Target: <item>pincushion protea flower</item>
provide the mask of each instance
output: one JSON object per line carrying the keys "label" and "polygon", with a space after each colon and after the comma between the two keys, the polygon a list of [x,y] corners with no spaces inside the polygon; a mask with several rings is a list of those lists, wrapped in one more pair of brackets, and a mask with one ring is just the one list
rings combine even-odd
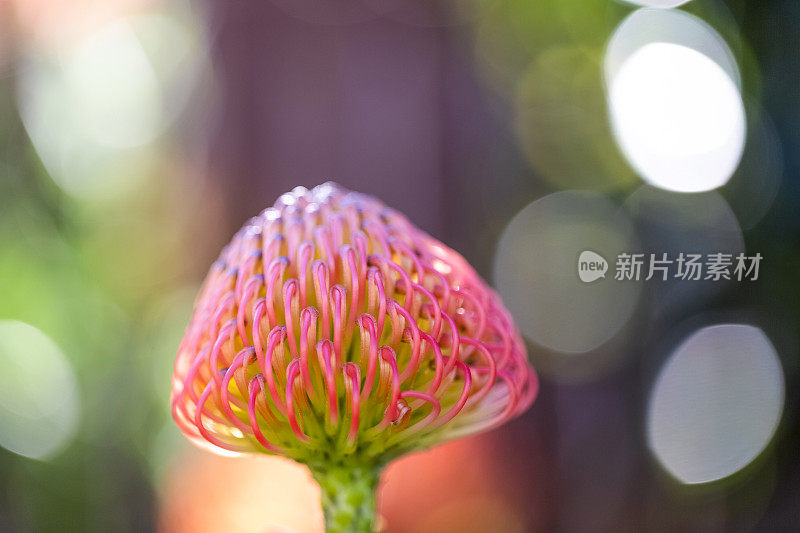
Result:
{"label": "pincushion protea flower", "polygon": [[347,191],[330,182],[310,190],[300,187],[280,197],[274,206],[248,222],[227,245],[206,278],[176,359],[171,399],[173,416],[188,439],[200,445],[235,454],[253,452],[283,455],[308,465],[320,486],[327,531],[371,531],[374,526],[375,492],[381,467],[404,453],[495,427],[528,408],[537,394],[538,382],[513,321],[499,299],[460,255],[413,226],[405,217],[371,197]]}

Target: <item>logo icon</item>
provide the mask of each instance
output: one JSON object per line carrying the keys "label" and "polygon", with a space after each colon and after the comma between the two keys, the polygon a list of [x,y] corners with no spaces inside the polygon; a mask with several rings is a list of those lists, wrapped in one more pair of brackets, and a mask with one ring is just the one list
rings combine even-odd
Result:
{"label": "logo icon", "polygon": [[580,253],[578,260],[578,274],[581,281],[585,283],[590,283],[604,277],[608,269],[608,263],[602,256],[590,250],[586,250]]}

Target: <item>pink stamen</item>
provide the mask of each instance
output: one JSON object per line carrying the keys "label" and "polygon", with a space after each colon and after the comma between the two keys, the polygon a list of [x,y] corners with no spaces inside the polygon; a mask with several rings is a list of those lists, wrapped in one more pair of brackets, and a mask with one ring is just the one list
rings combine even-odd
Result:
{"label": "pink stamen", "polygon": [[309,437],[303,431],[296,417],[294,402],[295,379],[300,376],[300,370],[299,359],[294,359],[289,365],[287,369],[286,407],[289,422],[293,432],[300,441],[305,442],[309,442]]}
{"label": "pink stamen", "polygon": [[321,369],[322,369],[328,400],[328,411],[330,422],[334,425],[338,423],[338,403],[335,379],[333,363],[333,346],[330,340],[321,340],[317,345],[317,352]]}
{"label": "pink stamen", "polygon": [[355,363],[349,362],[344,364],[343,369],[346,381],[349,378],[346,382],[346,397],[349,407],[351,419],[351,425],[347,440],[351,445],[355,443],[357,437],[359,425],[360,397],[359,389],[360,373],[359,367]]}
{"label": "pink stamen", "polygon": [[284,454],[285,450],[269,442],[263,433],[258,423],[256,412],[256,403],[257,395],[263,391],[263,376],[259,375],[250,380],[249,389],[248,415],[251,429],[255,437],[262,446],[269,451],[278,454]]}

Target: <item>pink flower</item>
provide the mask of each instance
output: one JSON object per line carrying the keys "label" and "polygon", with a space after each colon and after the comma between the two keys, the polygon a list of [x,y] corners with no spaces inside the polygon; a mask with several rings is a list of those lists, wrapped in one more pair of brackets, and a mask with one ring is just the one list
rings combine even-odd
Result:
{"label": "pink flower", "polygon": [[328,183],[312,189],[297,188],[243,226],[213,265],[196,302],[193,316],[179,350],[173,381],[172,406],[175,419],[190,440],[234,452],[271,452],[302,460],[320,450],[345,455],[356,451],[371,456],[391,455],[492,428],[527,409],[539,389],[535,373],[527,363],[524,345],[510,316],[496,295],[459,254],[422,232],[401,215],[375,199]]}
{"label": "pink flower", "polygon": [[512,319],[496,294],[457,253],[415,227],[404,216],[375,199],[328,183],[309,190],[299,187],[279,198],[275,205],[249,221],[222,252],[205,281],[177,356],[172,389],[172,414],[186,436],[194,442],[229,452],[264,452],[287,456],[310,465],[339,464],[380,465],[403,453],[495,427],[527,409],[537,395],[538,381]]}

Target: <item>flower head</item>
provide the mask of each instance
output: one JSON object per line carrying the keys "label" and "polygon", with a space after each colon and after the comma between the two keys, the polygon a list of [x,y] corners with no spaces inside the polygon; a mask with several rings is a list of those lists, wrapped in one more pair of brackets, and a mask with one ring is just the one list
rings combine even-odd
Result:
{"label": "flower head", "polygon": [[198,297],[175,364],[172,395],[172,414],[186,436],[197,443],[234,453],[261,452],[284,455],[306,463],[357,457],[361,463],[381,463],[411,450],[492,428],[527,409],[537,394],[538,382],[512,319],[497,296],[460,255],[415,227],[402,215],[373,198],[328,183],[309,190],[299,187],[279,198],[275,205],[249,221],[234,237],[211,268]]}

